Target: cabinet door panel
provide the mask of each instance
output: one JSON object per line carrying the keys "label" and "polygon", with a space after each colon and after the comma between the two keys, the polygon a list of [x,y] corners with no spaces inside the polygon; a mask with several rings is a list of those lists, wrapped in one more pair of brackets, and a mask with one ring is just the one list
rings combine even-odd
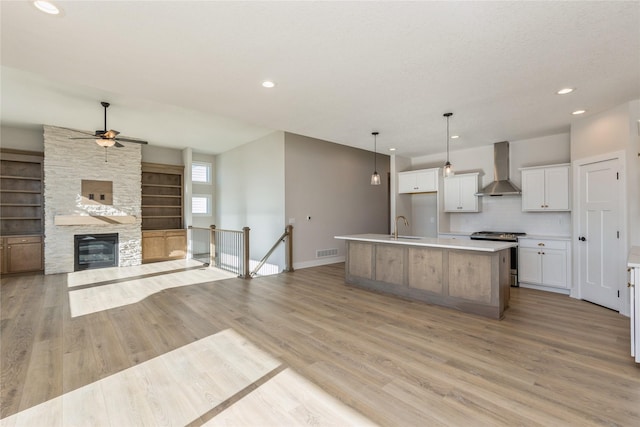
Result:
{"label": "cabinet door panel", "polygon": [[462,210],[467,211],[478,211],[478,198],[474,195],[478,191],[477,176],[475,175],[469,175],[471,176],[460,177],[459,179],[460,185],[459,189],[460,193],[460,203]]}
{"label": "cabinet door panel", "polygon": [[542,280],[544,285],[556,287],[567,288],[567,268],[566,251],[562,250],[544,249],[542,259]]}
{"label": "cabinet door panel", "polygon": [[416,174],[416,184],[418,191],[423,192],[430,192],[437,191],[436,171],[431,170],[429,171],[420,172]]}
{"label": "cabinet door panel", "polygon": [[532,170],[522,171],[522,210],[530,210],[537,211],[544,210],[545,202],[545,174],[544,169]]}
{"label": "cabinet door panel", "polygon": [[416,180],[415,173],[398,173],[398,193],[411,193],[415,191],[416,184]]}
{"label": "cabinet door panel", "polygon": [[142,240],[142,256],[143,260],[161,259],[165,257],[165,240],[164,233],[159,232],[155,232],[151,234],[143,233]]}
{"label": "cabinet door panel", "polygon": [[7,272],[12,273],[42,270],[42,244],[39,242],[36,243],[12,244],[8,246]]}
{"label": "cabinet door panel", "polygon": [[165,243],[165,247],[166,251],[165,256],[169,258],[176,258],[180,259],[185,257],[186,253],[186,248],[187,244],[186,239],[186,232],[167,232]]}
{"label": "cabinet door panel", "polygon": [[519,281],[531,283],[541,283],[542,279],[541,274],[541,256],[538,249],[528,248],[521,248],[519,250],[519,258],[518,273]]}
{"label": "cabinet door panel", "polygon": [[459,181],[452,177],[444,179],[444,210],[448,212],[454,212],[459,211],[458,208],[460,205],[460,200]]}
{"label": "cabinet door panel", "polygon": [[546,204],[549,207],[546,209],[559,210],[569,210],[569,167],[559,167],[557,168],[550,168],[546,170],[545,182]]}

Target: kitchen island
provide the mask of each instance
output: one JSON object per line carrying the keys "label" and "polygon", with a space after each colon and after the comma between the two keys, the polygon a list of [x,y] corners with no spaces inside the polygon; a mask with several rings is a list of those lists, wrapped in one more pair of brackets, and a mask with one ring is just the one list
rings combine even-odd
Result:
{"label": "kitchen island", "polygon": [[448,307],[500,320],[508,306],[510,291],[510,248],[518,243],[401,236],[396,239],[392,236],[377,234],[334,236],[346,241],[345,283],[363,288]]}

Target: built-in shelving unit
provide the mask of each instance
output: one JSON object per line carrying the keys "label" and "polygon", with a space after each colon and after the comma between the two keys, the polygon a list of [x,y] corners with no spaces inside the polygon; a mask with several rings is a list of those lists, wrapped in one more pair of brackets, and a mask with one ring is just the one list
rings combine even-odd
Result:
{"label": "built-in shelving unit", "polygon": [[2,149],[0,155],[0,272],[5,273],[36,271],[42,270],[42,237],[44,229],[43,174],[43,153],[17,150]]}
{"label": "built-in shelving unit", "polygon": [[151,163],[142,163],[142,230],[151,230],[183,229],[183,166],[168,165]]}
{"label": "built-in shelving unit", "polygon": [[142,195],[142,257],[143,263],[183,258],[186,254],[186,231],[183,227],[183,179],[184,167],[180,166],[142,162]]}

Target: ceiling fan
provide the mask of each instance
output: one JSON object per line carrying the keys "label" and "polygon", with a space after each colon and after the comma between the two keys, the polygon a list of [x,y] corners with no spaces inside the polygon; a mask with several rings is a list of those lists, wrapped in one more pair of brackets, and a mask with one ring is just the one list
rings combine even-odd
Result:
{"label": "ceiling fan", "polygon": [[87,133],[85,134],[93,136],[87,137],[72,137],[69,139],[93,139],[100,146],[104,147],[105,149],[112,146],[119,147],[125,147],[119,142],[129,142],[141,144],[148,144],[148,142],[143,140],[118,137],[121,132],[114,130],[107,130],[107,109],[110,105],[110,103],[102,101],[101,104],[104,108],[104,130],[96,130],[94,135]]}

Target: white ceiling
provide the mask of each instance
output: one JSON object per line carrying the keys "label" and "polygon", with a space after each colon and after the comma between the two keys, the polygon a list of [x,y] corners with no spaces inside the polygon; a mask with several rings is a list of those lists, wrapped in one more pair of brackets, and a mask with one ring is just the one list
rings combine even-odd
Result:
{"label": "white ceiling", "polygon": [[[1,1],[2,124],[17,126],[54,125],[89,130],[102,129],[102,100],[111,102],[108,126],[129,136],[148,140],[151,145],[181,148],[191,145],[196,151],[217,154],[278,129],[370,150],[374,147],[370,131],[379,130],[378,151],[397,146],[398,154],[411,157],[444,151],[446,125],[442,114],[452,110],[451,133],[461,135],[451,146],[452,150],[569,131],[574,109],[585,108],[590,115],[640,97],[640,2],[397,2],[328,2],[94,1],[54,2],[64,10],[62,16],[48,16],[36,10],[29,1]],[[558,96],[555,92],[565,86],[578,88],[572,95]],[[278,83],[274,89],[264,89],[259,83],[268,78]]]}

